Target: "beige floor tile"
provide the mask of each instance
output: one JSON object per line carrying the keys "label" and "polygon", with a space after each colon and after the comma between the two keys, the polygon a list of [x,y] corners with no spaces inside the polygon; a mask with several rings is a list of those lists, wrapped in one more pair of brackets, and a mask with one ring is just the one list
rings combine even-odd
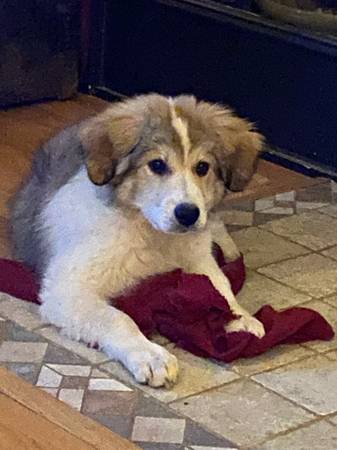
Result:
{"label": "beige floor tile", "polygon": [[61,389],[58,396],[59,400],[60,400],[66,403],[70,406],[77,410],[81,409],[84,393],[84,389],[71,389],[63,388],[65,389]]}
{"label": "beige floor tile", "polygon": [[252,313],[256,312],[263,306],[267,304],[271,305],[276,309],[281,309],[297,305],[311,299],[309,295],[297,291],[287,286],[281,284],[262,275],[252,271],[247,271],[247,280],[242,290],[237,296],[239,303]]}
{"label": "beige floor tile", "polygon": [[0,314],[5,317],[17,323],[21,326],[29,330],[42,326],[45,322],[41,320],[38,310],[38,305],[23,301],[10,296],[4,294],[0,294],[2,300],[0,303]]}
{"label": "beige floor tile", "polygon": [[330,248],[321,252],[322,254],[331,258],[337,260],[337,246],[334,246]]}
{"label": "beige floor tile", "polygon": [[278,367],[315,354],[314,352],[310,350],[297,345],[281,345],[257,357],[246,359],[240,359],[233,364],[232,369],[242,375],[251,375],[267,371]]}
{"label": "beige floor tile", "polygon": [[337,411],[337,363],[321,355],[315,357],[311,357],[274,370],[273,371],[253,376],[253,379],[272,390],[292,400],[298,404],[320,415],[330,414]]}
{"label": "beige floor tile", "polygon": [[253,445],[275,434],[306,422],[313,418],[311,414],[258,385],[248,380],[242,380],[188,399],[173,403],[171,407],[208,427],[212,430],[240,445]]}
{"label": "beige floor tile", "polygon": [[[317,311],[328,321],[335,331],[337,330],[337,308],[332,307],[331,305],[327,304],[322,301],[313,300],[304,305],[306,307]],[[325,352],[337,348],[337,338],[336,336],[330,341],[315,341],[303,344],[306,347],[321,352]]]}
{"label": "beige floor tile", "polygon": [[[211,361],[207,359],[197,357],[188,352],[176,348],[171,343],[167,348],[169,351],[177,356],[179,364],[179,379],[177,384],[171,389],[155,389],[142,385],[136,385],[149,395],[156,398],[161,401],[167,403],[190,395],[199,393],[205,390],[225,384],[239,378],[237,374],[230,370],[230,367],[227,365]],[[110,372],[113,376],[126,381],[131,384],[136,384],[131,375],[118,363],[112,362],[100,366]]]}
{"label": "beige floor tile", "polygon": [[282,262],[269,265],[257,271],[299,290],[311,296],[319,298],[332,294],[337,291],[337,262],[318,254],[309,254],[311,255],[302,256]]}
{"label": "beige floor tile", "polygon": [[49,340],[86,359],[94,364],[98,364],[108,360],[109,359],[104,353],[88,347],[83,343],[74,341],[65,337],[61,334],[55,327],[51,326],[50,327],[42,328],[35,332]]}
{"label": "beige floor tile", "polygon": [[0,362],[14,362],[34,363],[41,362],[47,349],[48,343],[32,342],[21,342],[3,341],[0,346]]}
{"label": "beige floor tile", "polygon": [[234,240],[243,254],[244,254],[246,266],[250,268],[256,268],[268,264],[282,260],[287,258],[294,257],[308,253],[308,250],[299,245],[288,241],[267,231],[254,227],[253,227],[232,233],[232,235]]}
{"label": "beige floor tile", "polygon": [[337,218],[337,205],[330,205],[320,209],[319,212],[329,215],[329,216]]}
{"label": "beige floor tile", "polygon": [[337,220],[327,215],[322,214],[316,211],[296,215],[271,222],[261,226],[261,228],[271,231],[281,236],[286,237],[299,244],[301,244],[313,250],[320,250],[333,245],[337,244]]}
{"label": "beige floor tile", "polygon": [[150,417],[137,417],[136,416],[132,434],[132,440],[136,441],[145,442],[167,443],[178,444],[182,443],[184,438],[185,424],[185,420],[181,419]]}
{"label": "beige floor tile", "polygon": [[337,428],[325,421],[319,421],[308,426],[289,433],[283,436],[280,436],[273,440],[266,443],[259,448],[259,450],[335,450],[337,447]]}

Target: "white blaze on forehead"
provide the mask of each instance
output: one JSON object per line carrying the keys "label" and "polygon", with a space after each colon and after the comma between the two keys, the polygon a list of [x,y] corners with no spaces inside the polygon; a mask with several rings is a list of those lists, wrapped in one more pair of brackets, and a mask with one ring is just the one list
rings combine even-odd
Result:
{"label": "white blaze on forehead", "polygon": [[173,127],[177,133],[180,139],[182,147],[184,151],[184,156],[186,160],[189,150],[190,152],[191,146],[191,142],[189,136],[188,130],[188,126],[187,122],[177,115],[173,99],[169,99],[170,107],[171,118],[171,122]]}

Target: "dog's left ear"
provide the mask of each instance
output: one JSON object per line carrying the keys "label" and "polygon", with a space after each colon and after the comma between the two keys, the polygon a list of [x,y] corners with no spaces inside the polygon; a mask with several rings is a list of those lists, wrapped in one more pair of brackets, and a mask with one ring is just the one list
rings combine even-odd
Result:
{"label": "dog's left ear", "polygon": [[255,130],[253,124],[244,119],[239,118],[229,109],[217,107],[217,114],[214,114],[213,125],[219,140],[219,147],[216,156],[220,169],[220,174],[224,181],[226,187],[233,191],[242,191],[251,179],[256,170],[258,158],[262,149],[264,137]]}
{"label": "dog's left ear", "polygon": [[263,144],[263,136],[254,130],[248,130],[238,134],[234,140],[234,151],[229,156],[226,164],[225,165],[225,183],[229,190],[235,192],[243,190],[256,172],[258,160]]}
{"label": "dog's left ear", "polygon": [[116,174],[116,170],[120,161],[129,154],[139,141],[143,123],[143,117],[133,112],[129,112],[124,105],[112,107],[85,123],[80,131],[80,139],[85,151],[85,162],[89,178],[95,184],[100,186],[106,184],[112,180]]}

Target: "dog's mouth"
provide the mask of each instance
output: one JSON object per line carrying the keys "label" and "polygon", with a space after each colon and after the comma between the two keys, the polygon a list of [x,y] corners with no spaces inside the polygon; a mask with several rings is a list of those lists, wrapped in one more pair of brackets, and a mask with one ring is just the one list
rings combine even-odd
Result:
{"label": "dog's mouth", "polygon": [[195,233],[200,231],[205,228],[206,225],[202,226],[199,224],[195,224],[191,226],[187,227],[177,223],[174,223],[170,228],[166,230],[161,230],[168,234],[178,234]]}

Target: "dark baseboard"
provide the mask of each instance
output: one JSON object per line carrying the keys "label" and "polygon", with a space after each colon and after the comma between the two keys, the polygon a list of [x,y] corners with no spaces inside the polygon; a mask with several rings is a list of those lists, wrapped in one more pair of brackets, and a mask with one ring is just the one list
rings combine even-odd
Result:
{"label": "dark baseboard", "polygon": [[272,148],[283,149],[268,153],[267,158],[279,159],[284,164],[334,176],[337,170],[337,39],[312,33],[267,19],[253,12],[232,8],[217,1],[203,0],[117,0],[113,2],[98,0],[94,2],[93,20],[95,30],[89,51],[87,75],[82,78],[89,90],[104,98],[115,99],[140,93],[157,92],[167,95],[190,93],[207,100],[229,104],[241,115],[252,120],[266,137]]}

